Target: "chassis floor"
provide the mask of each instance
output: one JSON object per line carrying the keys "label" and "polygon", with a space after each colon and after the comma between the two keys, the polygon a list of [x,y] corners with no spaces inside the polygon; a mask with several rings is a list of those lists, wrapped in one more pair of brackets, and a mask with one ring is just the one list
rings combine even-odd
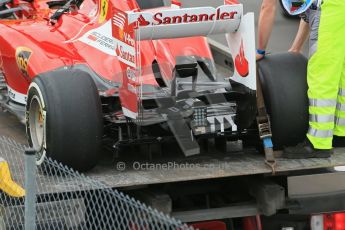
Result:
{"label": "chassis floor", "polygon": [[[191,158],[186,158],[180,155],[166,157],[162,157],[150,159],[134,158],[121,161],[121,159],[112,160],[107,158],[103,159],[97,167],[85,175],[95,180],[100,181],[114,188],[136,186],[141,186],[151,184],[208,179],[247,175],[262,174],[270,174],[271,170],[264,163],[263,155],[253,150],[246,150],[241,152],[221,154],[219,153],[199,155]],[[6,113],[0,112],[0,157],[4,158],[9,163],[13,179],[23,186],[24,178],[24,156],[23,152],[25,148],[25,133],[24,126],[19,123],[15,117]],[[329,159],[288,160],[282,159],[278,159],[277,166],[277,172],[282,173],[299,170],[323,168],[345,165],[345,149],[340,148],[335,150],[335,154]],[[74,180],[61,178],[53,181],[51,177],[39,174],[39,178],[40,184],[38,193],[40,194],[71,191],[87,189],[80,180]],[[135,169],[140,165],[143,169]]]}

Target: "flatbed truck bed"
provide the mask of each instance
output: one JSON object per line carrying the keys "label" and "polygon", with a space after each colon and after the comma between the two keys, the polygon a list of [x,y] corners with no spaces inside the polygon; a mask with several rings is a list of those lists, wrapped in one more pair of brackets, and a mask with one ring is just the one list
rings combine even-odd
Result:
{"label": "flatbed truck bed", "polygon": [[[272,177],[272,171],[264,162],[264,155],[253,148],[230,153],[203,154],[189,158],[180,155],[174,156],[165,156],[163,151],[159,157],[149,159],[135,158],[139,154],[134,154],[132,159],[123,160],[119,158],[115,160],[110,158],[102,159],[98,166],[86,174],[91,180],[100,182],[107,187],[125,191],[147,204],[184,222],[194,222],[221,219],[228,219],[259,215],[273,215],[279,213],[279,210],[288,210],[289,214],[307,215],[315,213],[341,211],[345,209],[344,203],[339,201],[345,199],[345,185],[341,182],[345,180],[345,173],[334,172],[333,167],[345,165],[345,148],[336,148],[333,156],[329,159],[311,159],[295,160],[277,159],[276,175]],[[9,164],[13,180],[24,187],[24,153],[26,144],[25,127],[10,113],[0,111],[0,157],[5,159]],[[59,197],[59,194],[79,194],[84,191],[90,191],[90,184],[77,177],[62,177],[45,175],[38,172],[36,180],[38,182],[37,191],[37,197]],[[139,170],[133,169],[133,163],[138,164],[150,164],[155,166]],[[215,199],[224,202],[220,205],[212,206],[214,193],[218,194]],[[175,164],[175,166],[167,169],[159,167],[165,164]],[[191,201],[194,197],[203,197],[195,203]],[[52,203],[42,203],[43,207],[52,207]],[[177,201],[182,198],[190,201],[186,203]],[[45,213],[46,208],[38,209],[39,213]],[[72,201],[70,209],[74,207]]]}

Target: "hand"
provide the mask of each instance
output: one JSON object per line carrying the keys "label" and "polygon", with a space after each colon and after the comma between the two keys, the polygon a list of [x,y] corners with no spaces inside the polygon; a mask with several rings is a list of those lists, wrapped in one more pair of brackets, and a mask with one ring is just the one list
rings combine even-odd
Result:
{"label": "hand", "polygon": [[301,49],[291,48],[287,51],[289,52],[296,53],[301,53],[302,52]]}

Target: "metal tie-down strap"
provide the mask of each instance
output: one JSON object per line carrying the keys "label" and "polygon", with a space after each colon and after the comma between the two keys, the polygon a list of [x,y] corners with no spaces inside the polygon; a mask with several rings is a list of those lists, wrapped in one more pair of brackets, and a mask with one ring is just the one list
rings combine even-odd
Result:
{"label": "metal tie-down strap", "polygon": [[267,113],[266,109],[260,80],[257,73],[257,102],[258,114],[257,121],[260,139],[263,141],[264,150],[265,154],[265,164],[266,164],[271,168],[273,176],[275,174],[277,165],[275,160],[273,148],[272,137],[271,127],[269,115]]}

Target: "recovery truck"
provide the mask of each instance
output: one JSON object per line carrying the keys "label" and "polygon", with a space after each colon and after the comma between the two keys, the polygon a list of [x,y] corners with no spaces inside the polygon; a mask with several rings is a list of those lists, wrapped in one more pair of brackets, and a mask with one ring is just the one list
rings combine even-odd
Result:
{"label": "recovery truck", "polygon": [[[22,2],[1,1],[0,17],[5,17],[0,23],[2,90],[2,106],[25,122],[30,145],[38,150],[37,164],[43,164],[46,154],[80,170],[90,170],[87,175],[102,181],[111,187],[130,193],[162,211],[202,229],[342,229],[345,214],[340,213],[345,207],[345,174],[333,170],[334,166],[345,165],[345,149],[337,149],[331,159],[293,160],[275,159],[282,147],[299,142],[306,132],[308,117],[306,91],[306,58],[296,54],[273,54],[259,62],[256,71],[253,14],[244,15],[242,5],[227,1],[225,5],[217,7],[180,8],[179,2],[153,1],[86,1],[75,1],[46,2],[30,6],[31,2],[18,6]],[[96,164],[99,143],[110,146],[112,157],[115,149],[115,161]],[[48,184],[38,193],[43,195],[70,192],[63,183],[73,184],[62,179],[58,184]],[[225,32],[229,47],[202,36]],[[256,97],[260,92],[265,103],[256,120],[258,108]],[[134,151],[147,147],[139,156]],[[41,35],[46,32],[51,35],[48,39]],[[7,159],[10,165],[21,163],[12,161]],[[23,177],[14,173],[13,178]],[[53,12],[49,7],[60,9]],[[76,191],[83,186],[78,183]],[[264,150],[259,146],[263,141]]]}

